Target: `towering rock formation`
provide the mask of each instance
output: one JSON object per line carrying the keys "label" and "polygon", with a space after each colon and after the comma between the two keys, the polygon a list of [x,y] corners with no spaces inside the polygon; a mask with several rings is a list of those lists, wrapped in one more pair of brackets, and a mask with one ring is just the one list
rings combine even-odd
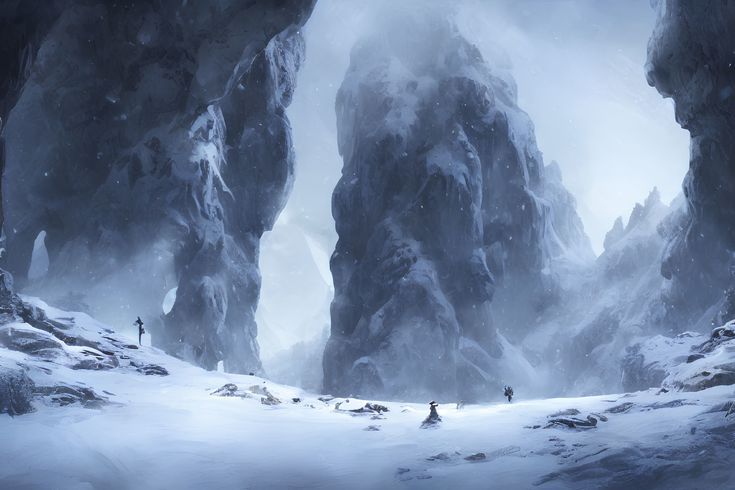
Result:
{"label": "towering rock formation", "polygon": [[[39,49],[41,42],[54,22],[61,9],[59,2],[48,2],[42,9],[38,9],[36,5],[20,0],[9,0],[0,4],[0,66],[2,70],[0,77],[0,176],[4,172],[5,163],[4,127],[11,110],[14,106],[30,73],[31,67]],[[2,202],[0,198],[0,228],[3,222]]]}
{"label": "towering rock formation", "polygon": [[691,134],[690,167],[683,186],[688,206],[688,218],[668,247],[662,266],[662,273],[674,282],[670,299],[677,316],[685,318],[692,312],[696,315],[722,298],[724,290],[733,286],[733,251],[735,247],[735,159],[735,45],[735,3],[730,1],[712,2],[691,2],[683,0],[660,0],[658,4],[658,20],[648,46],[647,76],[649,83],[663,95],[674,99],[677,122]]}
{"label": "towering rock formation", "polygon": [[384,30],[353,48],[351,63],[336,102],[340,152],[344,160],[343,175],[333,195],[333,210],[339,239],[331,264],[335,287],[331,335],[324,356],[325,390],[335,393],[400,398],[439,397],[473,399],[492,397],[505,379],[501,366],[511,363],[508,344],[498,335],[492,322],[491,301],[495,290],[511,283],[526,286],[525,301],[538,301],[538,294],[552,286],[551,262],[573,248],[592,254],[559,175],[547,181],[529,117],[517,107],[515,85],[505,71],[491,68],[445,17],[413,12],[409,17],[396,16],[384,23]]}
{"label": "towering rock formation", "polygon": [[[246,372],[260,369],[254,315],[259,293],[258,250],[261,234],[271,227],[290,190],[293,168],[290,128],[284,109],[290,102],[297,72],[305,51],[300,31],[314,4],[308,1],[190,2],[168,0],[157,2],[63,2],[64,8],[42,44],[23,93],[6,125],[7,163],[2,187],[8,252],[4,263],[27,289],[51,299],[61,291],[76,292],[97,316],[119,326],[137,314],[147,318],[154,328],[154,341],[171,353],[213,370],[221,360],[228,371]],[[35,243],[49,255],[48,273],[41,283],[27,280]],[[176,295],[172,309],[159,321],[163,297]]]}

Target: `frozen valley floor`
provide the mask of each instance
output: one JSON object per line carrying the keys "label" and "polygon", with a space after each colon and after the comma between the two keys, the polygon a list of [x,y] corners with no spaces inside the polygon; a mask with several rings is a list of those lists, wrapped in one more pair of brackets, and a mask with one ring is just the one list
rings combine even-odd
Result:
{"label": "frozen valley floor", "polygon": [[[130,349],[130,356],[116,352],[121,364],[111,369],[73,369],[68,361],[80,349],[66,346],[67,355],[43,360],[24,352],[0,348],[2,364],[16,363],[29,371],[36,385],[89,387],[95,395],[65,404],[61,392],[34,399],[34,411],[25,415],[0,417],[0,488],[124,489],[163,488],[581,488],[734,488],[735,471],[728,462],[735,460],[735,414],[725,415],[734,395],[732,386],[720,386],[694,393],[650,391],[589,397],[530,400],[467,406],[460,410],[446,403],[438,408],[443,420],[436,429],[419,428],[428,411],[426,404],[379,402],[390,410],[382,414],[349,412],[375,400],[331,399],[252,376],[208,372],[172,358],[153,348]],[[42,305],[51,320],[67,325],[70,333],[90,338],[107,332],[86,315],[73,315]],[[594,428],[572,428],[549,422],[555,418],[586,420],[589,414],[598,421]],[[130,366],[161,366],[168,376],[149,375]],[[107,334],[103,338],[114,339],[118,348],[131,345],[134,340]],[[2,329],[15,328],[15,336],[30,332],[26,324],[3,325]],[[228,383],[235,384],[218,394],[212,394]],[[268,405],[269,398],[277,398],[281,404]]]}

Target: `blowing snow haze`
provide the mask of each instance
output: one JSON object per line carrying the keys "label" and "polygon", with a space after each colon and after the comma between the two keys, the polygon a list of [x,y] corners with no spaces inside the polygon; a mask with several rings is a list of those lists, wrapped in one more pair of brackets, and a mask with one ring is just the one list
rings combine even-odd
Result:
{"label": "blowing snow haze", "polygon": [[11,0],[0,3],[0,163],[2,174],[0,295],[0,488],[486,488],[488,480],[503,488],[733,488],[731,426],[735,420],[735,106],[735,2],[639,1],[333,1],[109,2],[62,0],[43,6]]}
{"label": "blowing snow haze", "polygon": [[[667,204],[679,194],[688,163],[688,134],[674,121],[672,101],[662,98],[647,84],[644,69],[648,39],[655,22],[655,12],[646,1],[602,2],[575,1],[411,2],[363,2],[319,1],[303,31],[309,53],[298,75],[299,87],[288,110],[298,162],[293,192],[272,233],[265,235],[261,262],[264,279],[259,314],[264,337],[262,344],[264,358],[321,334],[328,324],[328,306],[332,294],[331,275],[324,273],[337,240],[332,215],[331,194],[341,174],[342,163],[337,146],[336,96],[349,65],[351,50],[359,38],[381,31],[402,15],[433,9],[455,17],[462,35],[477,46],[484,57],[510,73],[518,88],[518,105],[531,116],[539,149],[547,163],[557,162],[562,171],[564,184],[576,199],[576,208],[596,255],[602,253],[605,235],[619,216],[627,219],[636,202],[641,202],[655,186]],[[315,265],[305,265],[300,256],[306,248],[285,245],[308,238],[315,253]],[[300,319],[293,319],[283,299],[285,291],[299,305]]]}

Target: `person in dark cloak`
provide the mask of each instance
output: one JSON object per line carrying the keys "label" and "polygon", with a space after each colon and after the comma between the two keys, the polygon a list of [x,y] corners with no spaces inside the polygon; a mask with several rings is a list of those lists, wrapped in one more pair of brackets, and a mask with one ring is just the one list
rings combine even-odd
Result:
{"label": "person in dark cloak", "polygon": [[442,420],[440,416],[437,411],[438,403],[431,401],[429,405],[430,407],[430,412],[426,419],[422,423],[421,428],[427,428],[435,426]]}
{"label": "person in dark cloak", "polygon": [[134,325],[138,325],[139,339],[139,345],[143,346],[142,345],[142,336],[145,332],[144,325],[144,323],[138,315],[136,322],[135,320]]}
{"label": "person in dark cloak", "polygon": [[507,397],[509,403],[512,399],[514,394],[513,389],[511,386],[505,386],[504,391],[504,396]]}

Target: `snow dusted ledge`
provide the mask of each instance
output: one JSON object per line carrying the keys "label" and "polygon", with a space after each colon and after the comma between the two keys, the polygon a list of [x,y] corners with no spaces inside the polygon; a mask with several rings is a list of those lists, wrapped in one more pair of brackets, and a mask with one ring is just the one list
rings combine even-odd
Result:
{"label": "snow dusted ledge", "polygon": [[[654,389],[630,394],[526,401],[520,389],[514,402],[457,407],[452,400],[440,400],[438,411],[442,421],[429,430],[419,428],[429,409],[423,404],[337,398],[272,383],[259,377],[207,371],[171,357],[156,348],[135,345],[135,339],[119,335],[87,315],[57,310],[34,298],[23,298],[25,306],[19,318],[0,326],[0,379],[19,372],[28,384],[32,412],[14,417],[0,414],[0,488],[282,488],[305,487],[330,488],[485,488],[490,480],[499,488],[725,488],[735,483],[735,474],[723,463],[735,457],[730,437],[735,417],[727,414],[734,396],[732,386],[714,386],[693,393]],[[686,366],[732,354],[729,334],[721,332],[699,350],[710,351]]]}

